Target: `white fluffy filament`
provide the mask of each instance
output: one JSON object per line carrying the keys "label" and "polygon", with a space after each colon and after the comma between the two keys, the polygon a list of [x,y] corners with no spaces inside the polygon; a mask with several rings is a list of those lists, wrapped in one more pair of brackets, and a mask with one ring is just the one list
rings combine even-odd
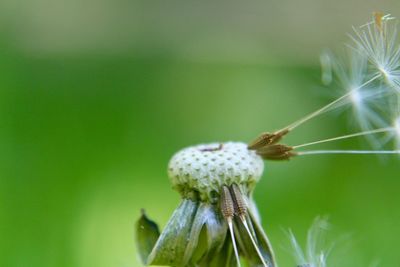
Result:
{"label": "white fluffy filament", "polygon": [[229,226],[229,231],[231,236],[232,242],[233,247],[235,256],[237,262],[237,266],[240,267],[241,267],[240,259],[236,243],[234,233],[232,220],[230,217],[228,220],[227,218],[228,228]]}
{"label": "white fluffy filament", "polygon": [[281,131],[286,130],[292,131],[294,129],[298,127],[308,121],[328,111],[336,105],[341,103],[341,102],[345,100],[352,95],[355,91],[359,90],[364,87],[371,83],[380,77],[380,75],[379,74],[374,76],[370,79],[359,86],[351,90],[345,94],[335,100],[331,102],[319,109],[309,114],[298,120],[286,127],[281,130]]}
{"label": "white fluffy filament", "polygon": [[341,136],[336,137],[307,143],[295,146],[293,146],[293,149],[310,146],[323,143],[331,142],[339,140],[347,139],[356,137],[369,135],[374,134],[388,132],[392,132],[397,130],[393,127],[386,127],[388,128],[383,128],[355,133]]}
{"label": "white fluffy filament", "polygon": [[297,152],[297,154],[295,155],[302,156],[309,155],[328,154],[400,154],[400,150],[313,150],[309,151],[303,151]]}

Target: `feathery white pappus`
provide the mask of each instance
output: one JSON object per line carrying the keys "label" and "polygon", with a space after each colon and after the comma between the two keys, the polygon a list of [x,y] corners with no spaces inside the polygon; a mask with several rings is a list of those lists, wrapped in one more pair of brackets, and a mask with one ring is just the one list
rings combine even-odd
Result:
{"label": "feathery white pappus", "polygon": [[374,20],[358,28],[354,27],[355,37],[352,37],[356,45],[354,49],[359,53],[366,57],[375,67],[375,72],[387,80],[387,82],[400,92],[400,48],[397,42],[397,28],[395,23],[389,23],[395,19],[389,14],[385,15],[379,12],[374,12]]}
{"label": "feathery white pappus", "polygon": [[317,217],[314,221],[307,233],[307,240],[304,250],[295,237],[295,236],[291,230],[289,230],[289,237],[296,262],[297,267],[327,267],[327,258],[330,250],[325,249],[324,246],[325,233],[329,228],[329,223],[325,218]]}

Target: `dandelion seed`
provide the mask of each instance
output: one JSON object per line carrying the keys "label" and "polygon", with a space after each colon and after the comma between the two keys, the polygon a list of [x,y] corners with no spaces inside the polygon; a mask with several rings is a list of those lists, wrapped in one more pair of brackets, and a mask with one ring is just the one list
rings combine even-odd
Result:
{"label": "dandelion seed", "polygon": [[307,241],[306,246],[304,252],[299,244],[292,231],[289,230],[289,237],[295,258],[297,263],[297,267],[327,267],[327,255],[329,254],[329,250],[324,249],[324,236],[325,232],[329,229],[329,225],[326,219],[324,218],[317,217],[314,221],[308,232],[307,237]]}
{"label": "dandelion seed", "polygon": [[231,195],[227,186],[223,186],[221,192],[221,201],[220,203],[222,215],[223,215],[227,222],[230,234],[236,261],[237,262],[237,266],[239,267],[241,266],[240,261],[240,259],[237,247],[236,242],[233,226],[233,221],[235,209],[234,207],[234,203]]}
{"label": "dandelion seed", "polygon": [[[356,111],[356,116],[360,123],[362,129],[371,129],[376,126],[383,127],[385,120],[380,118],[375,109],[364,102],[378,102],[383,98],[387,99],[394,92],[389,92],[391,88],[395,88],[395,94],[400,95],[400,47],[396,44],[397,38],[397,28],[388,22],[394,18],[389,15],[383,15],[376,13],[373,21],[362,26],[358,29],[354,28],[355,37],[351,36],[355,44],[350,52],[350,63],[348,68],[346,64],[334,62],[332,57],[322,56],[321,59],[323,65],[323,69],[329,69],[331,65],[338,78],[346,92],[338,98],[319,109],[288,125],[277,132],[286,131],[291,131],[318,116],[336,108],[352,103]],[[400,101],[398,98],[392,106],[398,107]],[[379,83],[382,79],[390,86],[386,86]]]}
{"label": "dandelion seed", "polygon": [[[347,154],[398,154],[398,150],[382,150],[383,146],[393,138],[397,139],[398,149],[400,141],[394,130],[396,123],[392,124],[393,118],[400,114],[400,48],[397,44],[397,30],[394,24],[390,23],[394,18],[389,15],[384,15],[376,12],[372,21],[358,28],[354,28],[355,37],[351,37],[355,43],[345,60],[336,59],[331,55],[325,55],[320,58],[324,69],[331,69],[338,81],[340,94],[336,99],[324,106],[292,123],[276,132],[267,134],[267,138],[284,132],[275,144],[258,142],[255,146],[253,141],[249,147],[254,150],[265,159],[287,159],[299,155],[334,154],[340,153]],[[311,142],[296,146],[290,146],[278,144],[285,135],[309,121],[323,114],[339,108],[347,108],[351,108],[350,118],[363,130],[358,133],[348,134],[334,138]],[[339,150],[296,151],[297,148],[307,146],[311,144],[320,144],[355,137],[364,135],[370,142],[374,150]],[[261,134],[256,140],[264,140]],[[385,135],[379,135],[375,133],[385,133]],[[288,150],[283,152],[283,147]],[[279,155],[276,151],[280,151]]]}
{"label": "dandelion seed", "polygon": [[357,37],[352,37],[356,45],[354,49],[358,52],[363,54],[376,68],[376,73],[380,74],[385,80],[397,90],[400,91],[400,48],[397,43],[397,29],[395,24],[390,23],[394,18],[389,15],[383,15],[382,13],[376,12],[374,15],[374,20],[369,23],[358,28],[354,28],[354,31]]}
{"label": "dandelion seed", "polygon": [[[342,60],[336,59],[334,66],[334,73],[338,80],[338,86],[340,95],[348,95],[347,101],[345,99],[332,108],[351,108],[350,118],[353,125],[356,125],[364,131],[367,131],[378,128],[383,128],[387,126],[386,120],[381,116],[380,111],[382,106],[388,106],[385,102],[387,97],[386,93],[382,90],[380,85],[373,83],[365,84],[365,81],[369,79],[367,59],[359,53],[351,52],[347,60]],[[380,140],[377,140],[375,136],[367,136],[368,139],[375,149],[380,147]]]}

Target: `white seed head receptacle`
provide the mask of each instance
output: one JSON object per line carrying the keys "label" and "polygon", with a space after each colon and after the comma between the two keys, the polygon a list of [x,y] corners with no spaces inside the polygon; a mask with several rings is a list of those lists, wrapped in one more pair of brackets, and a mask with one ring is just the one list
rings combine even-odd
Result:
{"label": "white seed head receptacle", "polygon": [[169,176],[174,188],[178,190],[184,198],[200,197],[202,201],[213,201],[214,195],[218,196],[223,185],[229,186],[234,183],[242,186],[243,190],[247,191],[246,194],[252,191],[255,184],[260,178],[263,172],[264,167],[264,163],[261,157],[254,151],[248,150],[247,144],[238,142],[228,142],[226,143],[220,143],[202,144],[186,148],[176,153],[169,162],[168,171]]}

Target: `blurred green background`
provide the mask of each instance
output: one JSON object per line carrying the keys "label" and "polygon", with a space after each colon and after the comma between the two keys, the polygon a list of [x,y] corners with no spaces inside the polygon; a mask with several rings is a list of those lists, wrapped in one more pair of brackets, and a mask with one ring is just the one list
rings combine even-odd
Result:
{"label": "blurred green background", "polygon": [[[140,266],[134,245],[134,224],[142,207],[163,227],[179,202],[179,195],[171,190],[166,171],[168,160],[178,149],[198,143],[218,141],[249,141],[262,131],[280,128],[327,102],[332,92],[321,86],[318,58],[322,49],[341,47],[352,25],[364,24],[375,9],[400,16],[400,4],[396,1],[302,1],[295,4],[291,1],[163,1],[93,0],[57,1],[43,0],[25,1],[1,0],[0,8],[0,267],[127,267]],[[294,266],[285,229],[292,228],[302,242],[314,217],[329,214],[332,227],[329,240],[336,241],[331,259],[334,266],[368,266],[377,259],[381,266],[400,266],[400,256],[397,250],[400,227],[399,162],[397,158],[379,158],[371,156],[310,156],[286,162],[267,162],[265,174],[255,193],[266,230],[274,246],[281,266]],[[349,121],[343,114],[331,114],[306,125],[288,137],[287,142],[291,145],[350,132]],[[333,148],[362,148],[366,143],[353,141],[334,144]]]}

